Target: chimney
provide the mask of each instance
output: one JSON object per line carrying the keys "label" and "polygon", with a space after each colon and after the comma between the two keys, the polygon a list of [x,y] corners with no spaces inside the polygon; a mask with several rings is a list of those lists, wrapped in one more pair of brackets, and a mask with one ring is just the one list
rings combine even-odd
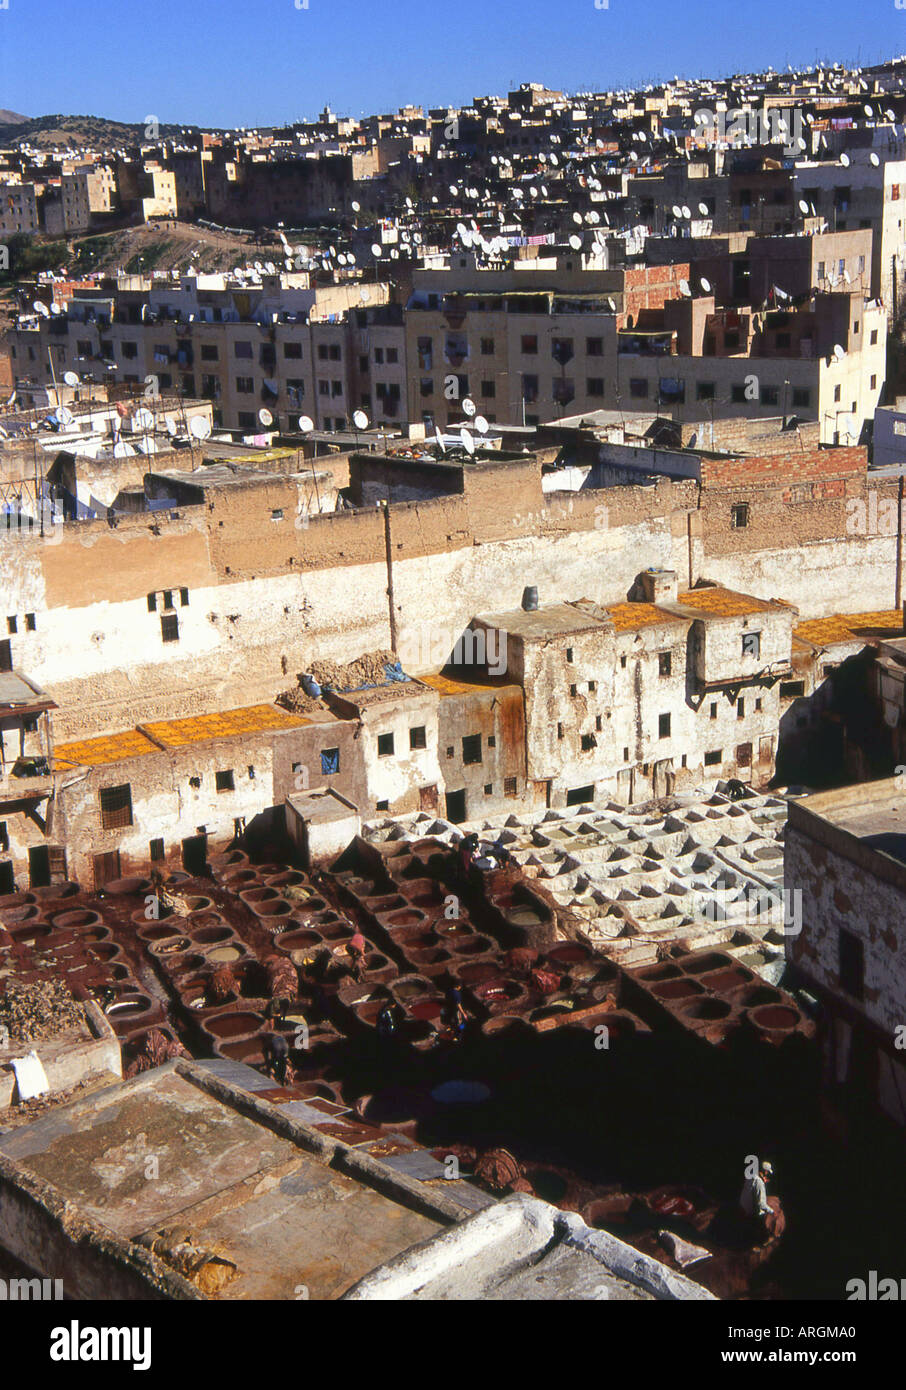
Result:
{"label": "chimney", "polygon": [[678,594],[678,583],[676,571],[652,567],[643,572],[639,577],[641,586],[645,601],[651,603],[675,602]]}

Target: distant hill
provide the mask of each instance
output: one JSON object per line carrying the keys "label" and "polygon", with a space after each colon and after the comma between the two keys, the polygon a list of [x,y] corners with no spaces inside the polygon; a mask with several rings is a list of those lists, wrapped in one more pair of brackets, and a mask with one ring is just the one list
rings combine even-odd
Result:
{"label": "distant hill", "polygon": [[[0,112],[0,127],[3,143],[16,145],[25,142],[45,148],[74,146],[95,149],[111,149],[149,142],[145,132],[145,122],[124,123],[93,116],[55,114],[29,118],[10,112]],[[159,129],[160,138],[177,137],[184,127],[172,124],[160,124]]]}

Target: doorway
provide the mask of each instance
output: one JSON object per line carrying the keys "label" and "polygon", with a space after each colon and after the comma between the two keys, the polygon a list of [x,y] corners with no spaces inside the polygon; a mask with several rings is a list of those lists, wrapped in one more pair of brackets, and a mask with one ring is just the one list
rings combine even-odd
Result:
{"label": "doorway", "polygon": [[12,861],[2,861],[0,864],[0,894],[6,894],[15,892],[15,886],[13,866]]}
{"label": "doorway", "polygon": [[182,856],[183,868],[189,875],[196,877],[204,874],[207,864],[207,840],[205,835],[196,835],[182,840]]}
{"label": "doorway", "polygon": [[108,882],[120,877],[120,855],[118,850],[93,855],[94,886],[96,890],[101,888]]}
{"label": "doorway", "polygon": [[49,886],[51,881],[50,870],[50,859],[48,846],[31,846],[28,851],[29,859],[29,887],[33,888]]}
{"label": "doorway", "polygon": [[454,791],[447,791],[445,797],[446,819],[455,824],[463,823],[466,819],[466,793],[465,789]]}
{"label": "doorway", "polygon": [[438,808],[438,791],[436,783],[419,788],[419,810],[423,812],[437,812]]}

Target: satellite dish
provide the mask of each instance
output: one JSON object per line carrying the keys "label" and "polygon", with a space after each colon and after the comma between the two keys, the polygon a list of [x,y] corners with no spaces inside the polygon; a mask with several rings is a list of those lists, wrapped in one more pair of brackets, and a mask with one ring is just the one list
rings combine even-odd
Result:
{"label": "satellite dish", "polygon": [[873,118],[873,110],[870,104],[866,103],[863,107],[864,112],[867,118]]}
{"label": "satellite dish", "polygon": [[355,429],[365,431],[369,426],[369,418],[365,411],[361,410],[356,410],[352,417]]}
{"label": "satellite dish", "polygon": [[489,423],[483,415],[477,415],[474,420],[474,425],[480,434],[484,435],[488,433],[489,429]]}
{"label": "satellite dish", "polygon": [[892,109],[889,108],[885,110],[885,116],[888,121],[895,123],[896,118],[894,113]]}
{"label": "satellite dish", "polygon": [[42,300],[35,300],[33,303],[33,310],[42,317],[49,317],[50,312],[48,307]]}
{"label": "satellite dish", "polygon": [[443,437],[438,427],[435,430],[435,441],[442,453],[446,454],[446,448]]}
{"label": "satellite dish", "polygon": [[681,210],[683,218],[690,221],[692,215],[689,206],[683,205]]}
{"label": "satellite dish", "polygon": [[73,422],[74,417],[71,411],[64,406],[59,408],[56,413],[56,417],[59,423],[65,426]]}
{"label": "satellite dish", "polygon": [[307,415],[298,416],[297,424],[298,430],[303,433],[307,433],[314,430],[314,421]]}
{"label": "satellite dish", "polygon": [[354,200],[351,204],[351,210],[356,213],[357,213],[361,210],[361,206],[359,202]]}
{"label": "satellite dish", "polygon": [[475,445],[474,440],[470,432],[467,428],[463,427],[460,432],[461,442],[467,453],[472,457],[475,452]]}
{"label": "satellite dish", "polygon": [[350,266],[354,266],[356,263],[356,258],[353,252],[347,252],[347,262]]}
{"label": "satellite dish", "polygon": [[704,277],[701,277],[700,282],[700,288],[707,294],[711,294],[712,288],[710,281]]}
{"label": "satellite dish", "polygon": [[703,202],[699,202],[698,209],[700,216],[705,217],[709,215],[707,205]]}
{"label": "satellite dish", "polygon": [[68,371],[64,373],[63,380],[65,384],[71,387],[77,387],[80,383],[78,375],[72,371]]}
{"label": "satellite dish", "polygon": [[807,125],[811,126],[814,122],[814,114],[808,111],[805,115],[805,121]]}
{"label": "satellite dish", "polygon": [[583,220],[582,215],[578,212],[574,212],[572,215],[572,221],[577,225],[581,225]]}
{"label": "satellite dish", "polygon": [[804,215],[809,215],[809,204],[803,199],[799,199],[798,205],[800,212]]}
{"label": "satellite dish", "polygon": [[458,189],[456,185],[452,184],[449,187],[449,191],[451,195],[455,197],[458,193]]}
{"label": "satellite dish", "polygon": [[154,417],[152,412],[142,407],[133,417],[133,430],[145,431],[154,428]]}
{"label": "satellite dish", "polygon": [[64,311],[62,305],[58,302],[54,300],[51,304],[50,309],[51,313],[56,316],[62,315]]}
{"label": "satellite dish", "polygon": [[871,152],[869,156],[870,163],[875,167],[878,167],[880,164],[880,158],[876,152]]}
{"label": "satellite dish", "polygon": [[189,423],[189,428],[190,432],[195,439],[202,441],[208,438],[211,433],[211,427],[208,421],[202,416],[195,416]]}
{"label": "satellite dish", "polygon": [[674,218],[678,220],[682,218],[682,208],[678,205],[672,205],[672,213]]}
{"label": "satellite dish", "polygon": [[473,400],[469,397],[465,397],[462,402],[462,408],[464,413],[470,418],[474,417],[477,409]]}
{"label": "satellite dish", "polygon": [[382,249],[381,245],[377,243],[373,243],[371,247],[372,255],[376,258],[380,258],[382,255]]}
{"label": "satellite dish", "polygon": [[841,153],[839,161],[843,167],[849,167],[850,163],[850,158],[845,152]]}
{"label": "satellite dish", "polygon": [[274,418],[272,412],[264,406],[258,412],[258,421],[266,428],[270,427],[274,422]]}
{"label": "satellite dish", "polygon": [[400,254],[398,249],[394,247],[391,250],[390,255],[392,259],[398,259]]}
{"label": "satellite dish", "polygon": [[840,344],[836,344],[833,349],[833,354],[837,361],[842,361],[845,357],[845,350]]}
{"label": "satellite dish", "polygon": [[679,282],[679,288],[680,294],[684,297],[691,297],[691,289],[687,280],[681,279]]}
{"label": "satellite dish", "polygon": [[800,150],[805,151],[807,147],[806,142],[804,138],[800,136],[797,139],[797,146]]}
{"label": "satellite dish", "polygon": [[569,239],[569,246],[575,251],[581,250],[582,244],[582,240],[580,236],[576,235],[571,235]]}
{"label": "satellite dish", "polygon": [[175,436],[177,432],[177,428],[175,420],[171,417],[167,416],[165,420],[165,427],[168,434],[171,438]]}

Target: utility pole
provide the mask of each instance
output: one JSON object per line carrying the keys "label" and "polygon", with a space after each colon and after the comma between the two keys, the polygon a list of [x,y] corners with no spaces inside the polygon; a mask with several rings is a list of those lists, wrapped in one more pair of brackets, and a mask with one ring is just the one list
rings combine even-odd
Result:
{"label": "utility pole", "polygon": [[387,572],[387,592],[389,609],[390,649],[396,654],[397,650],[397,633],[394,596],[392,558],[391,520],[388,500],[382,500],[381,505],[383,511],[385,544],[385,553]]}

